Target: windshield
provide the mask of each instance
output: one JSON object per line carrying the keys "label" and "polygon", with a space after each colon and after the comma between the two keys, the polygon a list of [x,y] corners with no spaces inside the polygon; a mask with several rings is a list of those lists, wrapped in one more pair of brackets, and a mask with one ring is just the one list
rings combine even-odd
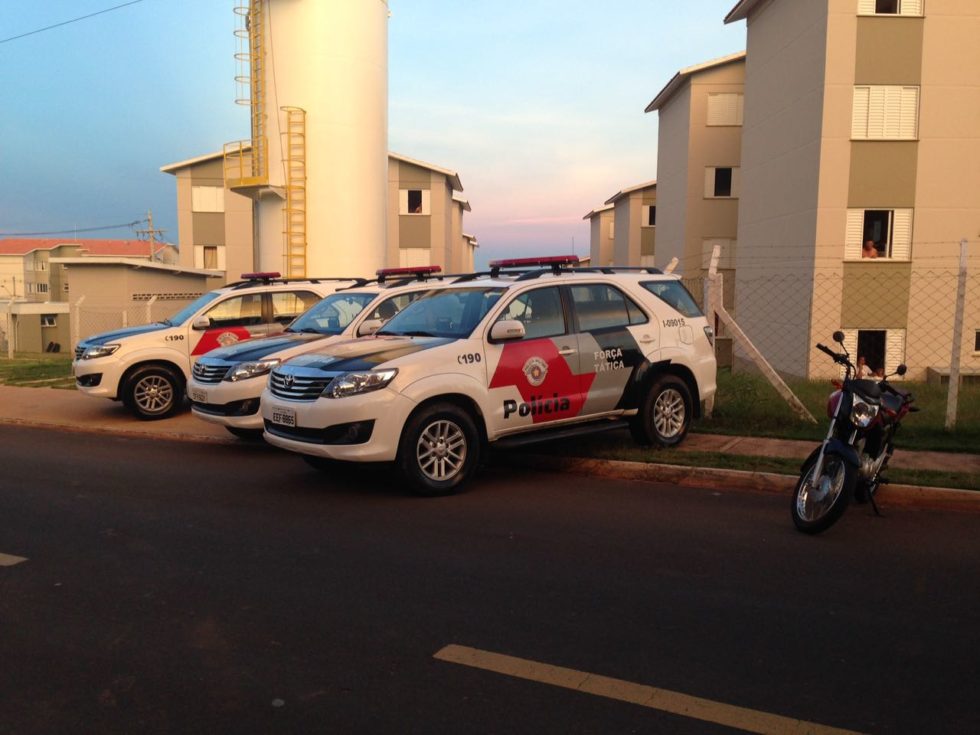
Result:
{"label": "windshield", "polygon": [[467,338],[505,291],[499,287],[475,287],[447,289],[429,292],[393,317],[379,333],[388,335],[427,336],[450,338]]}
{"label": "windshield", "polygon": [[171,326],[180,326],[207,304],[216,299],[221,294],[217,291],[213,291],[204,294],[172,316],[162,322]]}
{"label": "windshield", "polygon": [[323,299],[297,318],[286,331],[291,332],[306,332],[333,335],[340,334],[363,309],[376,298],[378,294],[345,292],[335,293]]}

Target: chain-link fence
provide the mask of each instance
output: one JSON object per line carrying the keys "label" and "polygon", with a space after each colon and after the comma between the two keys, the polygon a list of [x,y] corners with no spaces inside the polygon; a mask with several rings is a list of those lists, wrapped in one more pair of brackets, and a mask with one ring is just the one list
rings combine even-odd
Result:
{"label": "chain-link fence", "polygon": [[116,306],[87,306],[83,299],[71,306],[71,323],[72,351],[79,342],[89,336],[103,332],[161,321],[171,316],[193,301],[193,299],[160,299],[155,297],[150,299],[130,302]]}
{"label": "chain-link fence", "polygon": [[899,364],[906,364],[909,373],[892,379],[949,387],[951,374],[960,378],[954,386],[980,386],[980,252],[969,258],[922,258],[920,262],[882,261],[846,261],[820,267],[820,260],[807,274],[776,267],[763,268],[751,261],[737,272],[723,271],[711,278],[686,278],[683,283],[709,314],[723,307],[736,324],[728,329],[724,319],[715,319],[719,367],[731,367],[734,372],[759,370],[754,348],[779,375],[786,379],[821,380],[838,375],[841,369],[814,347],[818,342],[833,347],[833,333],[840,330],[844,336],[844,346],[868,377],[894,374]]}

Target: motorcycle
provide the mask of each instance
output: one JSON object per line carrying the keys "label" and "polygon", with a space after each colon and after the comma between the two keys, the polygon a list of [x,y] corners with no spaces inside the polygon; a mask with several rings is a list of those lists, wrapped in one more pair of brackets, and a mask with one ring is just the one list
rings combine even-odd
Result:
{"label": "motorcycle", "polygon": [[844,379],[831,381],[836,389],[828,399],[827,409],[830,425],[826,438],[803,463],[793,494],[791,508],[794,525],[803,533],[814,534],[824,531],[840,519],[852,497],[859,503],[870,502],[876,515],[881,515],[874,498],[880,486],[889,483],[883,474],[894,451],[894,438],[906,414],[920,410],[913,405],[914,398],[911,393],[899,389],[889,383],[888,377],[905,375],[907,367],[902,363],[895,372],[877,380],[858,377],[856,368],[843,344],[844,334],[838,330],[833,336],[844,352],[838,353],[819,343],[815,346],[845,368]]}

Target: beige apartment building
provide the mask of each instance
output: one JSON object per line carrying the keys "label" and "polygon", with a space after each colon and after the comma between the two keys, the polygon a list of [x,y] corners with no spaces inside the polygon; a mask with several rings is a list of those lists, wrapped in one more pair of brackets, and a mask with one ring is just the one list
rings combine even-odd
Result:
{"label": "beige apartment building", "polygon": [[[388,227],[387,266],[439,265],[447,272],[471,271],[477,239],[463,232],[463,214],[471,210],[469,202],[460,196],[462,186],[457,172],[391,153],[388,158]],[[178,234],[181,267],[223,272],[225,280],[235,280],[244,272],[253,271],[258,260],[253,230],[253,201],[225,186],[223,153],[218,152],[166,165],[159,170],[175,176],[177,183]],[[330,247],[358,247],[360,243],[329,243]],[[374,274],[308,274],[319,276],[365,276]],[[307,247],[317,247],[323,244],[309,243]],[[285,261],[281,272],[287,272]]]}
{"label": "beige apartment building", "polygon": [[[833,367],[812,345],[829,341],[834,329],[844,329],[850,349],[890,372],[900,362],[908,363],[911,379],[921,379],[930,367],[949,366],[960,239],[977,240],[980,229],[980,92],[976,77],[980,67],[980,4],[974,0],[740,0],[724,20],[748,22],[736,260],[738,284],[736,304],[739,323],[778,370],[797,375],[827,375]],[[980,304],[968,303],[961,361],[966,368],[980,369],[980,351],[973,337],[980,323]],[[868,258],[861,255],[864,241],[871,241]]]}
{"label": "beige apartment building", "polygon": [[[603,203],[612,207],[612,225],[604,231],[612,235],[611,259],[613,264],[621,266],[654,266],[656,242],[657,192],[657,181],[650,181],[621,190]],[[600,250],[601,238],[599,245],[594,239],[590,242],[592,261],[605,266],[610,263],[602,261]],[[601,212],[598,216],[600,233],[602,228],[602,210],[595,210]],[[596,253],[600,257],[596,261]]]}
{"label": "beige apartment building", "polygon": [[716,244],[721,246],[720,267],[726,275],[727,295],[730,300],[734,285],[733,270],[736,248],[741,174],[740,170],[745,68],[745,53],[741,52],[679,70],[647,106],[644,111],[658,113],[657,198],[661,206],[657,229],[657,257],[661,265],[678,258],[676,271],[686,278],[700,278],[706,274],[711,252]]}
{"label": "beige apartment building", "polygon": [[614,254],[615,236],[615,210],[614,205],[605,205],[590,211],[582,219],[590,222],[590,262],[599,265],[606,266],[615,264]]}

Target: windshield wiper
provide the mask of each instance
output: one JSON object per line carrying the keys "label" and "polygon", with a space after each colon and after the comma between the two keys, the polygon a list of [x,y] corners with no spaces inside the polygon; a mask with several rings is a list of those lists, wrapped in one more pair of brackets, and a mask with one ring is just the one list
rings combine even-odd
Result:
{"label": "windshield wiper", "polygon": [[417,330],[412,331],[394,332],[386,332],[386,334],[392,334],[398,336],[421,337],[433,337],[437,336],[427,331]]}

